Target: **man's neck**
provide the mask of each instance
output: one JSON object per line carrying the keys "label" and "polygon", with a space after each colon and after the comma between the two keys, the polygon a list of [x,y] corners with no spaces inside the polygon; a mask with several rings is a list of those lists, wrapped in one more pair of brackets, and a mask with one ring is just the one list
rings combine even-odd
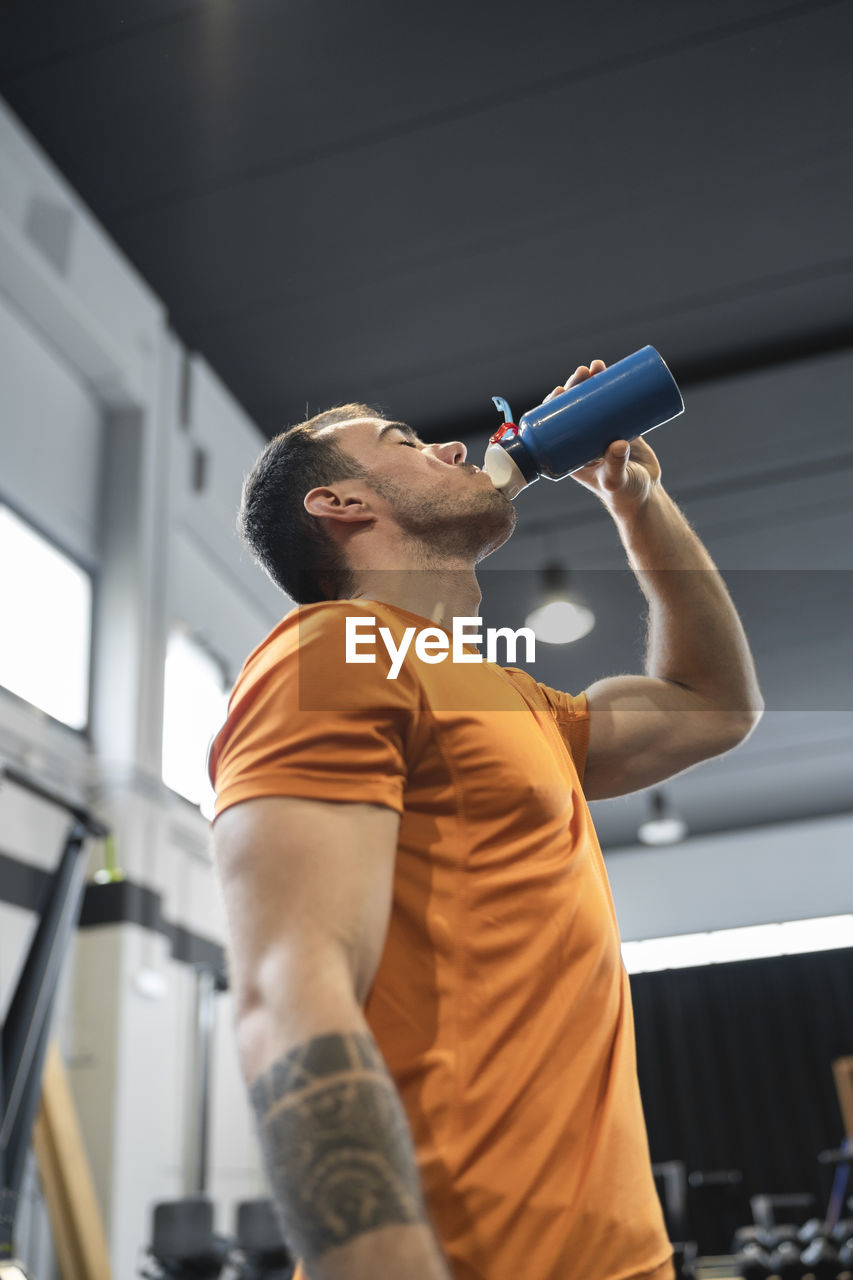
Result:
{"label": "man's neck", "polygon": [[388,604],[429,619],[439,625],[452,630],[453,617],[476,617],[479,613],[481,594],[474,567],[455,569],[410,569],[402,570],[380,569],[360,572],[357,591],[352,598]]}

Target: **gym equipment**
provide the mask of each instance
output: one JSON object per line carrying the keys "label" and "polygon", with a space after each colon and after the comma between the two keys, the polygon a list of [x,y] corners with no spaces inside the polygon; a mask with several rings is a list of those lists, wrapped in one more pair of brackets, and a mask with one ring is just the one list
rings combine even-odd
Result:
{"label": "gym equipment", "polygon": [[687,1177],[684,1163],[676,1160],[652,1164],[652,1172],[663,1210],[666,1227],[673,1249],[673,1263],[678,1280],[684,1280],[691,1275],[691,1268],[698,1251],[695,1241],[686,1237],[690,1234],[687,1223]]}
{"label": "gym equipment", "polygon": [[806,1274],[801,1262],[801,1252],[804,1245],[813,1239],[821,1224],[815,1217],[799,1227],[796,1223],[776,1223],[776,1211],[791,1213],[800,1218],[814,1206],[814,1197],[807,1195],[794,1195],[780,1196],[760,1195],[751,1197],[750,1202],[755,1222],[735,1230],[731,1248],[738,1275],[754,1280],[772,1276],[784,1280],[800,1280]]}
{"label": "gym equipment", "polygon": [[736,1260],[728,1255],[713,1255],[698,1258],[692,1266],[690,1280],[741,1280],[740,1274],[736,1268]]}
{"label": "gym equipment", "polygon": [[830,1241],[823,1236],[818,1236],[807,1245],[800,1256],[801,1274],[814,1276],[816,1280],[836,1280],[839,1267],[839,1260],[838,1251]]}
{"label": "gym equipment", "polygon": [[818,1157],[819,1165],[836,1168],[825,1223],[826,1230],[832,1233],[839,1223],[844,1206],[844,1199],[848,1185],[851,1163],[853,1159],[853,1139],[846,1137],[840,1149],[821,1152]]}
{"label": "gym equipment", "polygon": [[732,1242],[732,1253],[738,1253],[748,1245],[757,1245],[764,1249],[772,1249],[777,1242],[772,1229],[759,1224],[751,1224],[737,1229]]}
{"label": "gym equipment", "polygon": [[794,1193],[790,1194],[758,1194],[750,1197],[750,1207],[754,1223],[774,1228],[780,1220],[787,1223],[793,1222],[800,1226],[808,1219],[817,1204],[814,1195],[807,1193]]}
{"label": "gym equipment", "polygon": [[688,1235],[686,1215],[687,1189],[687,1177],[684,1163],[676,1160],[652,1164],[652,1173],[664,1213],[665,1222],[669,1236],[672,1241],[684,1241]]}
{"label": "gym equipment", "polygon": [[209,1106],[216,993],[228,989],[225,974],[206,963],[196,965],[196,984],[192,1031],[192,1063],[187,1111],[188,1120],[185,1142],[185,1198],[161,1202],[153,1207],[151,1242],[146,1249],[140,1274],[153,1280],[169,1277],[175,1280],[215,1280],[220,1274],[233,1246],[233,1241],[216,1235],[213,1229],[214,1206],[207,1195],[209,1148]]}
{"label": "gym equipment", "polygon": [[719,1170],[699,1170],[691,1172],[688,1177],[688,1206],[691,1232],[696,1238],[699,1255],[720,1255],[732,1238],[744,1209],[742,1188],[743,1176],[739,1170],[723,1169]]}
{"label": "gym equipment", "polygon": [[774,1274],[770,1255],[766,1249],[755,1240],[747,1240],[736,1252],[734,1260],[738,1269],[737,1273],[745,1280],[764,1280]]}
{"label": "gym equipment", "polygon": [[152,1220],[152,1240],[145,1253],[139,1274],[149,1280],[217,1280],[226,1274],[233,1280],[291,1280],[295,1267],[281,1235],[271,1199],[261,1199],[242,1202],[237,1206],[235,1239],[218,1236],[213,1229],[214,1207],[208,1196],[197,1195],[154,1205]]}
{"label": "gym equipment", "polygon": [[154,1206],[152,1222],[152,1240],[146,1254],[140,1274],[150,1280],[218,1280],[230,1252],[231,1242],[214,1234],[213,1226],[213,1203],[205,1196],[195,1196],[179,1200],[158,1203]]}
{"label": "gym equipment", "polygon": [[847,1274],[853,1275],[853,1236],[840,1246],[838,1254],[839,1276],[843,1276]]}
{"label": "gym equipment", "polygon": [[274,1210],[273,1203],[269,1198],[241,1202],[237,1207],[236,1232],[236,1243],[241,1259],[235,1265],[236,1275],[242,1280],[291,1280],[295,1267],[282,1236]]}
{"label": "gym equipment", "polygon": [[807,1220],[799,1229],[797,1233],[797,1238],[804,1247],[809,1244],[824,1233],[824,1223],[823,1219],[814,1217]]}
{"label": "gym equipment", "polygon": [[780,1242],[770,1255],[770,1263],[774,1274],[779,1276],[781,1280],[800,1280],[803,1274],[800,1250],[799,1246],[795,1239],[785,1239]]}
{"label": "gym equipment", "polygon": [[15,1220],[28,1147],[41,1093],[41,1080],[58,982],[82,906],[87,868],[84,846],[88,837],[105,838],[110,832],[83,807],[53,791],[12,766],[0,762],[0,783],[7,782],[68,813],[72,820],[57,867],[51,879],[38,924],[0,1032],[0,1236],[0,1278],[26,1276],[24,1265],[11,1259]]}
{"label": "gym equipment", "polygon": [[[755,1222],[735,1230],[731,1255],[699,1256],[688,1269],[690,1280],[809,1280],[853,1280],[853,1217],[842,1219],[837,1215],[843,1206],[844,1187],[836,1178],[826,1220],[814,1216],[815,1197],[809,1194],[755,1195],[750,1200]],[[845,1143],[841,1150],[821,1153],[819,1160],[822,1165],[848,1166],[853,1156],[850,1144]],[[795,1220],[787,1223],[775,1222],[777,1211]],[[852,1199],[847,1201],[847,1209],[853,1211]]]}
{"label": "gym equipment", "polygon": [[775,1223],[775,1210],[794,1211],[799,1218],[814,1207],[814,1197],[809,1195],[755,1196],[750,1200],[756,1223],[737,1229],[732,1246],[738,1275],[753,1280],[772,1276],[782,1280],[853,1280],[853,1218],[841,1219],[853,1152],[853,1139],[846,1138],[840,1149],[821,1152],[818,1159],[820,1165],[836,1168],[825,1218],[812,1215],[799,1225]]}

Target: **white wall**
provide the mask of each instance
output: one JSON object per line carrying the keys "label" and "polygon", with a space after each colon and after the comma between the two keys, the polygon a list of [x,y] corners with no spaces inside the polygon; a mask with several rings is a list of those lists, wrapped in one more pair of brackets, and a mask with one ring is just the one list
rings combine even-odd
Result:
{"label": "white wall", "polygon": [[834,817],[695,838],[676,846],[653,848],[640,845],[607,855],[607,867],[624,941],[822,917],[853,912],[853,879],[850,872],[853,849],[853,816]]}
{"label": "white wall", "polygon": [[[96,590],[92,725],[88,737],[70,732],[0,689],[0,755],[103,814],[115,830],[119,860],[127,877],[158,892],[164,917],[220,945],[225,941],[224,919],[210,856],[208,825],[192,807],[163,788],[159,774],[164,653],[170,624],[186,623],[217,653],[233,676],[247,654],[290,606],[241,551],[233,525],[242,476],[264,443],[260,434],[202,359],[190,360],[190,420],[181,421],[181,375],[186,355],[167,327],[165,310],[14,118],[0,103],[0,497],[94,573]],[[195,974],[175,959],[165,936],[132,923],[79,930],[63,986],[55,1026],[69,1070],[108,1235],[115,1277],[133,1276],[155,1201],[183,1193]],[[236,1060],[227,995],[219,998],[213,1085],[210,1182],[222,1231],[232,1228],[234,1202],[263,1193],[260,1163]],[[0,788],[0,850],[24,863],[49,869],[56,865],[66,822],[52,810],[9,785]],[[0,1010],[5,1010],[36,921],[31,913],[5,903],[0,890]],[[18,1244],[45,1280],[54,1268],[45,1211],[29,1180],[20,1216]],[[203,447],[211,484],[200,494],[192,487],[192,453]]]}
{"label": "white wall", "polygon": [[[258,455],[262,443],[257,429],[203,359],[193,356],[189,365],[188,418],[186,425],[175,424],[173,432],[172,496],[173,512],[168,581],[169,618],[184,620],[222,659],[234,678],[246,657],[271,626],[294,605],[255,565],[239,538],[235,522],[243,479]],[[204,452],[206,484],[202,492],[195,492],[190,482],[194,450]]]}
{"label": "white wall", "polygon": [[99,562],[97,507],[102,427],[100,406],[92,394],[9,302],[8,297],[0,296],[0,361],[2,365],[2,410],[0,414],[0,436],[3,464],[0,473],[0,498],[37,526],[50,525],[50,533],[64,548],[91,568]]}

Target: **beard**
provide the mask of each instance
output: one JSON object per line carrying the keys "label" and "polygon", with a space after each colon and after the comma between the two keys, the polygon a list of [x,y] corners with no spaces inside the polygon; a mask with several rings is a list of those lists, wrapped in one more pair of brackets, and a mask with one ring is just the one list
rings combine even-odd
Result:
{"label": "beard", "polygon": [[512,533],[517,522],[517,512],[511,500],[491,485],[471,485],[471,494],[439,494],[427,501],[410,490],[387,478],[372,476],[369,482],[372,488],[390,504],[396,522],[404,535],[417,545],[426,564],[434,565],[449,558],[466,560],[475,565],[503,545]]}

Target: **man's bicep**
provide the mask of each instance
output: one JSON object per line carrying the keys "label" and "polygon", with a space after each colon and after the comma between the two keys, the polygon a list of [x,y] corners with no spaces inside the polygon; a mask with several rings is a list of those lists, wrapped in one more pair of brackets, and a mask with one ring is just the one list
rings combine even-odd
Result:
{"label": "man's bicep", "polygon": [[710,707],[700,695],[674,682],[653,677],[624,675],[603,679],[586,688],[590,716],[589,743],[583,786],[587,800],[612,798],[653,786],[696,764],[731,749],[744,735],[734,727],[731,713]]}
{"label": "man's bicep", "polygon": [[[228,919],[234,984],[238,1007],[279,1000],[284,1014],[288,1002],[299,998],[307,980],[317,978],[348,982],[360,1003],[366,998],[382,953],[390,915],[394,868],[400,817],[392,808],[366,803],[340,803],[290,796],[269,796],[234,805],[221,814],[214,825],[214,847]],[[269,989],[270,978],[278,987],[289,973],[293,979],[280,991]]]}

